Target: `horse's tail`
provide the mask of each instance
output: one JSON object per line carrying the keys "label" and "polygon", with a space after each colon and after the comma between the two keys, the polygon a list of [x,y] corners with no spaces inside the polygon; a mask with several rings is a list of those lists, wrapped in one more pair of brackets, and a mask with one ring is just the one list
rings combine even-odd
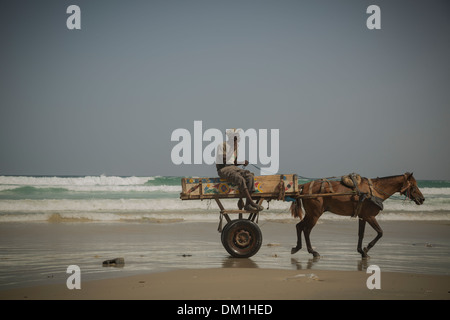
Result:
{"label": "horse's tail", "polygon": [[300,198],[296,198],[295,201],[293,201],[290,208],[291,214],[294,218],[295,218],[299,217],[301,221],[303,218],[303,212]]}
{"label": "horse's tail", "polygon": [[[291,214],[294,218],[298,218],[297,217],[301,220],[303,219],[303,213],[301,199],[300,197],[296,197],[294,201],[292,203],[290,207]],[[301,194],[306,184],[300,184],[298,185],[300,193],[298,194]]]}

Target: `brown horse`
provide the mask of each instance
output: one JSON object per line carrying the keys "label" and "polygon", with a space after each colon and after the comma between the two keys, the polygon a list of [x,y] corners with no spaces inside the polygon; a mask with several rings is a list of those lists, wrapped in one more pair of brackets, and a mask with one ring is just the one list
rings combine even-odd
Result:
{"label": "brown horse", "polygon": [[[294,254],[302,248],[301,234],[304,233],[307,249],[315,258],[321,256],[312,248],[310,238],[310,232],[322,214],[327,211],[344,216],[353,216],[357,215],[359,219],[359,226],[357,251],[361,254],[363,258],[368,257],[367,253],[376,243],[382,237],[383,232],[375,218],[383,207],[382,202],[398,191],[405,195],[410,199],[414,201],[417,205],[421,205],[425,200],[417,185],[416,181],[412,173],[406,173],[402,175],[385,177],[373,179],[362,178],[360,183],[357,188],[358,192],[353,195],[347,195],[323,197],[314,197],[314,193],[339,193],[354,192],[354,189],[345,186],[339,181],[321,181],[323,182],[312,181],[300,186],[302,187],[301,194],[304,195],[311,193],[312,198],[305,198],[301,199],[305,212],[305,217],[301,220],[301,206],[298,202],[299,211],[293,211],[294,216],[300,217],[301,221],[296,225],[297,235],[297,244],[295,248],[292,248],[291,253]],[[366,221],[377,232],[377,236],[363,250],[362,245]]]}

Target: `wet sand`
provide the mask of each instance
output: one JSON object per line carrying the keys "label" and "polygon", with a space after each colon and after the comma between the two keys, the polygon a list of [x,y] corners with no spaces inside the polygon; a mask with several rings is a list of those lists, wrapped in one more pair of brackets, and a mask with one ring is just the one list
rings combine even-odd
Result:
{"label": "wet sand", "polygon": [[[311,234],[312,244],[321,255],[320,259],[315,259],[303,249],[294,255],[289,253],[296,240],[294,220],[274,222],[260,219],[259,224],[263,234],[263,245],[256,255],[248,259],[231,259],[221,244],[216,223],[167,221],[104,223],[89,222],[39,223],[0,223],[0,299],[7,299],[373,299],[448,299],[450,288],[450,227],[448,222],[430,221],[380,221],[385,235],[370,252],[371,259],[364,259],[356,252],[357,232],[357,220],[321,221]],[[66,281],[70,274],[66,273],[68,265],[79,265],[81,272],[81,290],[67,290]],[[371,265],[378,265],[381,271],[381,290],[369,290],[365,284],[369,275],[365,270]],[[102,266],[102,261],[123,256],[126,264],[119,268]],[[376,235],[370,228],[366,228],[365,245]]]}

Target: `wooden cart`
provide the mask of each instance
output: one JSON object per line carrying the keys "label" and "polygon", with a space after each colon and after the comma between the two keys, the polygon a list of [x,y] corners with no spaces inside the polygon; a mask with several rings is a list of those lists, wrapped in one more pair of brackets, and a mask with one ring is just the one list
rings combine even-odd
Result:
{"label": "wooden cart", "polygon": [[[230,255],[234,257],[245,258],[251,257],[258,252],[262,244],[262,232],[257,224],[259,215],[259,211],[249,211],[243,210],[243,195],[239,193],[238,187],[220,178],[182,178],[182,191],[180,195],[181,200],[195,200],[214,199],[220,209],[219,224],[218,232],[221,232],[221,240],[224,247]],[[252,199],[260,205],[264,200],[268,201],[273,200],[282,200],[299,197],[299,192],[298,179],[296,174],[281,175],[255,176],[255,191],[252,195]],[[238,209],[230,210],[225,208],[220,199],[238,199]],[[223,217],[227,221],[226,225],[222,229]],[[237,219],[232,220],[229,216],[232,215],[237,215]]]}

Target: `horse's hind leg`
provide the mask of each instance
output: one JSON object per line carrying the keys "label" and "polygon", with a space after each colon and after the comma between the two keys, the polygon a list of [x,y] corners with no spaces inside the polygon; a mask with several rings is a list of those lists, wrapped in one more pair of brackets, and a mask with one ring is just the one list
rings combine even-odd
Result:
{"label": "horse's hind leg", "polygon": [[305,239],[307,247],[309,253],[313,254],[313,257],[318,258],[316,257],[320,257],[320,254],[313,249],[311,244],[310,237],[310,233],[315,224],[317,220],[313,221],[315,220],[312,221],[306,225],[305,224],[304,231]]}
{"label": "horse's hind leg", "polygon": [[312,249],[310,238],[310,233],[312,229],[323,212],[323,203],[321,199],[310,199],[307,201],[303,201],[304,208],[306,213],[302,221],[296,225],[297,231],[297,246],[291,250],[292,254],[300,250],[302,246],[301,239],[301,234],[303,231],[307,247],[309,253],[313,254],[314,257],[318,257],[320,256],[317,252]]}
{"label": "horse's hind leg", "polygon": [[315,224],[317,220],[312,219],[308,216],[304,216],[306,217],[296,225],[297,235],[297,246],[291,249],[291,254],[294,254],[299,251],[302,247],[302,242],[301,235],[302,237],[302,232],[304,232],[305,238],[306,243],[308,252],[313,254],[314,257],[318,257],[320,256],[317,252],[312,249],[310,238],[309,236],[312,228]]}
{"label": "horse's hind leg", "polygon": [[377,221],[374,216],[366,219],[367,221],[373,229],[377,232],[377,236],[370,242],[366,248],[364,248],[364,251],[367,255],[367,253],[376,243],[383,235],[383,232]]}
{"label": "horse's hind leg", "polygon": [[297,243],[296,247],[292,248],[291,250],[291,254],[294,254],[299,251],[302,247],[302,242],[301,237],[304,225],[304,220],[303,220],[296,224],[297,238]]}

